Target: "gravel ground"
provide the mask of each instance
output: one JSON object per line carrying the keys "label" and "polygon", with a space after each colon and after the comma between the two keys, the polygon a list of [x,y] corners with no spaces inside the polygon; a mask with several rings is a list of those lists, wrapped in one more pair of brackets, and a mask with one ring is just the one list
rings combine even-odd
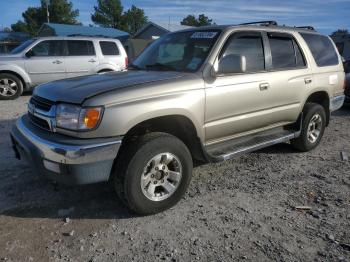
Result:
{"label": "gravel ground", "polygon": [[[191,185],[186,195],[178,205],[163,213],[147,217],[136,217],[123,207],[110,187],[105,184],[78,187],[56,186],[32,173],[28,165],[15,159],[10,147],[8,133],[16,118],[25,112],[29,96],[24,96],[15,101],[0,101],[0,261],[193,261],[271,261],[350,261],[350,162],[342,160],[341,151],[350,154],[350,108],[345,108],[335,113],[320,146],[314,151],[307,153],[297,153],[287,144],[278,145],[222,163],[206,165],[195,168]],[[295,206],[309,206],[312,210],[296,210]]]}

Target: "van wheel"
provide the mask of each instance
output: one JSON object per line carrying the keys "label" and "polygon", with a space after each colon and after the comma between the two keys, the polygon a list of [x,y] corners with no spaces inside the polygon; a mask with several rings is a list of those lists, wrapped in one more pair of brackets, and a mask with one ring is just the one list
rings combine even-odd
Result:
{"label": "van wheel", "polygon": [[297,138],[290,141],[293,147],[303,152],[309,151],[315,148],[320,142],[325,130],[326,124],[326,114],[324,109],[321,105],[314,103],[307,103],[304,108],[304,117],[302,123],[301,135]]}
{"label": "van wheel", "polygon": [[114,184],[116,192],[123,202],[132,210],[138,214],[143,215],[147,215],[157,213],[167,209],[175,205],[182,197],[186,191],[191,179],[193,166],[191,154],[185,144],[177,138],[171,135],[164,133],[151,133],[137,139],[137,141],[133,141],[123,149],[122,154],[118,160],[114,173]]}
{"label": "van wheel", "polygon": [[5,73],[1,73],[0,76],[0,100],[12,100],[18,98],[23,92],[23,85],[20,79],[14,75],[12,74]]}

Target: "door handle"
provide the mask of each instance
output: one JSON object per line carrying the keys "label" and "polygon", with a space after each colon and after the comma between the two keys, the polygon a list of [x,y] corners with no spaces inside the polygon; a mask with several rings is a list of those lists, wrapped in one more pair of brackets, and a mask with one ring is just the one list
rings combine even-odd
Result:
{"label": "door handle", "polygon": [[59,64],[63,63],[63,62],[59,60],[56,60],[52,62],[55,64]]}
{"label": "door handle", "polygon": [[97,61],[93,59],[91,59],[87,62],[94,63]]}
{"label": "door handle", "polygon": [[312,83],[312,79],[310,78],[305,78],[304,80],[305,84],[309,84]]}
{"label": "door handle", "polygon": [[261,83],[259,86],[260,91],[264,91],[268,89],[269,88],[269,84],[267,83]]}

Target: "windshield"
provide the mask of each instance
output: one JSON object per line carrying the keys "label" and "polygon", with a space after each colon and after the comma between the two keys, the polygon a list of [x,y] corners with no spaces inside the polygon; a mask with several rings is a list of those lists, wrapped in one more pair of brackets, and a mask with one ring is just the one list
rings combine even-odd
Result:
{"label": "windshield", "polygon": [[22,52],[23,51],[30,45],[35,41],[35,39],[31,39],[29,40],[28,40],[23,43],[11,51],[11,54],[17,54]]}
{"label": "windshield", "polygon": [[131,67],[142,70],[155,70],[174,71],[195,72],[200,68],[206,59],[220,34],[220,30],[205,30],[201,31],[189,31],[170,34],[163,36],[148,47],[141,54],[133,63]]}

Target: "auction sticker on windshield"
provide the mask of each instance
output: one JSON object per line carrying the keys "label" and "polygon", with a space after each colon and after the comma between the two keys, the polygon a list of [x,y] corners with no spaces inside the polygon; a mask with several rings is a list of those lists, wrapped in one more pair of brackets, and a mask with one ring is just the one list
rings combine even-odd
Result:
{"label": "auction sticker on windshield", "polygon": [[191,37],[191,38],[200,39],[211,39],[215,37],[216,36],[218,32],[195,32]]}

